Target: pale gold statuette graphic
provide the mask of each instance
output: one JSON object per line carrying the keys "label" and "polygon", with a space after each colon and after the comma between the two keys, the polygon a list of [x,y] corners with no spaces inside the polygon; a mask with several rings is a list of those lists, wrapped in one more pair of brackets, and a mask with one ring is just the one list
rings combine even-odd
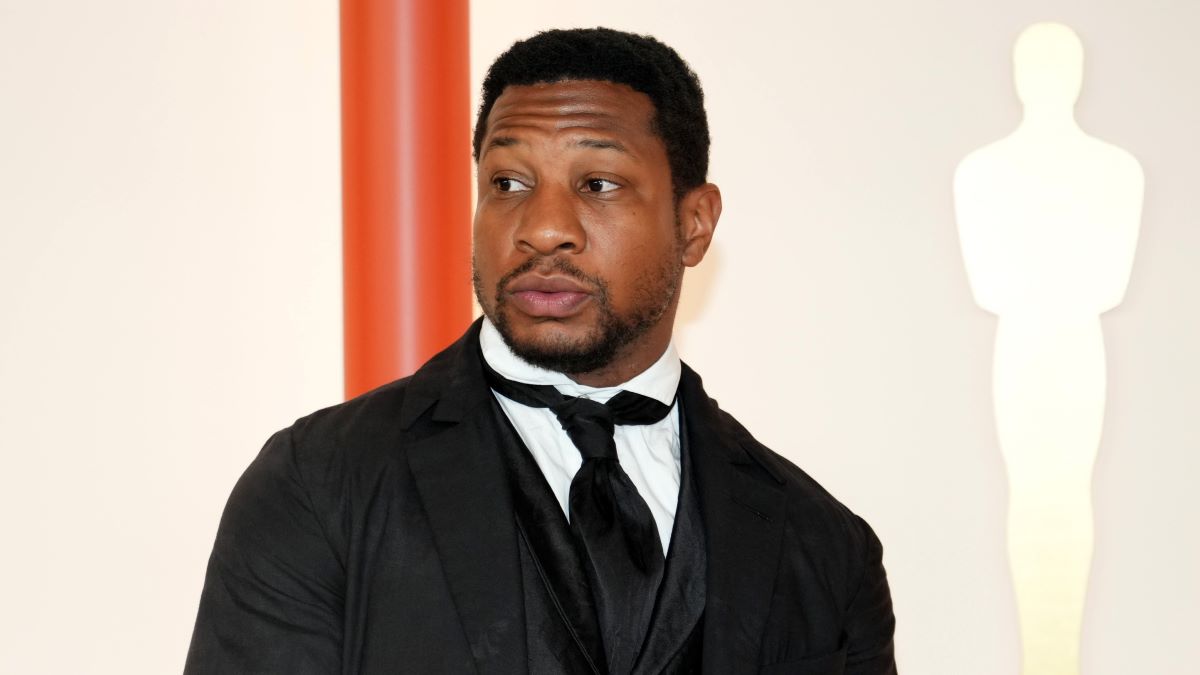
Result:
{"label": "pale gold statuette graphic", "polygon": [[1141,166],[1130,153],[1086,134],[1074,120],[1074,107],[1082,83],[1083,47],[1075,32],[1062,24],[1038,23],[1024,30],[1015,43],[1013,58],[1016,90],[1024,108],[1023,120],[1010,135],[970,153],[956,169],[954,191],[957,221],[968,278],[977,304],[998,317],[993,367],[994,412],[998,436],[1009,479],[1007,541],[1022,638],[1024,675],[1074,675],[1078,673],[1080,632],[1093,545],[1091,487],[1093,466],[1099,445],[1106,395],[1105,353],[1099,315],[1122,302],[1131,270],[1138,235],[1144,180]]}

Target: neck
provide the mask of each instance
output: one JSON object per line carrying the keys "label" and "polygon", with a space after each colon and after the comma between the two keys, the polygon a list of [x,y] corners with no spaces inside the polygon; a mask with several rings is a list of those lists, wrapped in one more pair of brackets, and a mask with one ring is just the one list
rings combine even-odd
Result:
{"label": "neck", "polygon": [[582,373],[565,373],[575,382],[582,385],[599,388],[616,386],[629,381],[649,368],[663,356],[670,342],[671,334],[669,330],[663,335],[646,334],[645,339],[624,349],[607,365],[599,369]]}
{"label": "neck", "polygon": [[1024,114],[1018,130],[1025,133],[1034,133],[1040,135],[1058,135],[1076,133],[1081,131],[1074,117],[1073,106],[1047,105],[1025,105]]}

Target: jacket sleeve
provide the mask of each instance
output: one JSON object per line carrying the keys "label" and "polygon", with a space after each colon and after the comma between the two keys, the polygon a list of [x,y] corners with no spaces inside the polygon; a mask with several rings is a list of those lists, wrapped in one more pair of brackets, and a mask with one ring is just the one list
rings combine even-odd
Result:
{"label": "jacket sleeve", "polygon": [[882,563],[882,546],[878,538],[865,521],[858,519],[866,538],[864,571],[848,611],[845,628],[847,653],[845,675],[896,675],[893,640],[895,623],[890,593],[885,570]]}
{"label": "jacket sleeve", "polygon": [[226,505],[208,566],[196,622],[185,667],[186,675],[242,673],[285,673],[293,675],[338,673],[341,669],[342,610],[344,602],[344,568],[324,532],[299,469],[290,430],[275,433],[237,483]]}

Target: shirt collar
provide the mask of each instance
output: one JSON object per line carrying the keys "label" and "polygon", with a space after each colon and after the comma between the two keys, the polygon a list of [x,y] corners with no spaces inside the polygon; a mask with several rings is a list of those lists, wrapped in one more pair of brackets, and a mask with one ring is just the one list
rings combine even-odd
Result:
{"label": "shirt collar", "polygon": [[681,374],[681,364],[673,340],[655,363],[628,381],[612,387],[592,387],[576,383],[565,374],[545,369],[529,363],[514,354],[492,323],[484,317],[479,338],[483,358],[493,370],[509,379],[530,384],[552,385],[565,395],[583,397],[604,402],[621,391],[629,391],[649,397],[669,406],[674,402]]}

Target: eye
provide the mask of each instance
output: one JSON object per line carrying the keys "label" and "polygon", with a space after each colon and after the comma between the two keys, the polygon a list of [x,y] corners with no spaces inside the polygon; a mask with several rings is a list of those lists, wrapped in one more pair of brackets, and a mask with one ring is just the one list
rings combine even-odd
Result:
{"label": "eye", "polygon": [[499,177],[493,180],[493,182],[499,192],[516,192],[530,190],[529,186],[516,179],[509,177]]}
{"label": "eye", "polygon": [[621,186],[612,181],[598,178],[591,178],[584,182],[584,190],[588,192],[599,193],[610,192],[619,188]]}

